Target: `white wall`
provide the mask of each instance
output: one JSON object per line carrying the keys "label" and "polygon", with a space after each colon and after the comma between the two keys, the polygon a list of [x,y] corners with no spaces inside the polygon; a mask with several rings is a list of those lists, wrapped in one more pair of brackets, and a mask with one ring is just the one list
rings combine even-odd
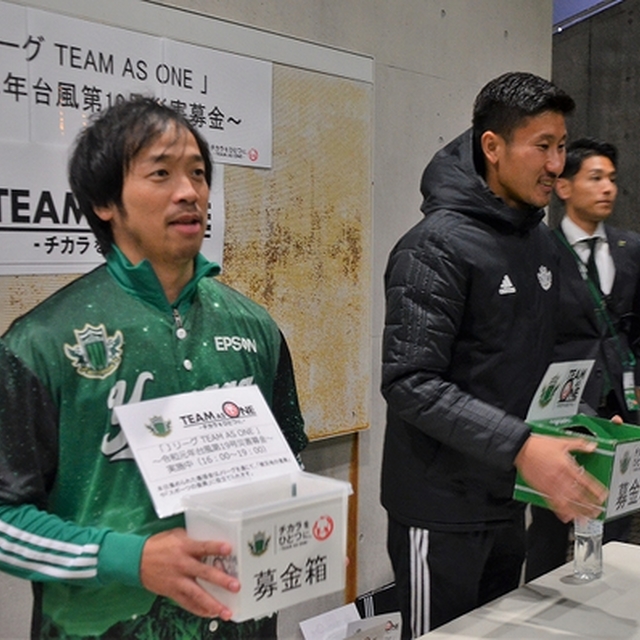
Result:
{"label": "white wall", "polygon": [[[358,437],[360,450],[358,557],[358,590],[360,594],[392,579],[385,548],[386,519],[378,501],[378,484],[385,410],[379,391],[379,358],[384,309],[382,278],[388,252],[400,235],[420,218],[419,182],[422,170],[435,151],[469,125],[474,96],[485,82],[507,70],[526,70],[549,78],[551,67],[552,0],[179,0],[157,4],[186,7],[221,19],[370,56],[375,59],[374,82],[373,289],[371,293],[373,305],[371,395],[372,428]],[[0,640],[27,638],[29,589],[0,577]],[[311,445],[305,460],[310,471],[347,478],[352,439],[347,437]],[[280,636],[284,640],[301,638],[296,622],[343,603],[339,595],[283,611]],[[76,0],[15,0],[23,4],[77,14],[82,3]],[[145,2],[130,0],[132,11]]]}

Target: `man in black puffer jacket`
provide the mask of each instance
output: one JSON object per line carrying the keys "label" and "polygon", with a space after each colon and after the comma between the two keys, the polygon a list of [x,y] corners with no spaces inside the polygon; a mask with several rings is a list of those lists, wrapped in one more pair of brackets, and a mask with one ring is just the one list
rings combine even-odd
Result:
{"label": "man in black puffer jacket", "polygon": [[415,637],[517,587],[524,555],[524,505],[512,499],[516,468],[542,494],[563,521],[582,514],[594,515],[607,494],[602,486],[578,467],[569,450],[592,451],[587,441],[533,436],[523,419],[539,382],[552,358],[557,297],[558,255],[542,217],[556,180],[564,166],[566,133],[565,116],[575,108],[572,98],[547,81],[529,73],[508,73],[486,84],[474,103],[473,127],[437,153],[424,172],[422,184],[424,219],[409,231],[392,250],[385,278],[387,305],[383,352],[382,392],[389,405],[382,471],[382,503],[389,515],[388,548],[394,569],[403,622],[403,638]]}

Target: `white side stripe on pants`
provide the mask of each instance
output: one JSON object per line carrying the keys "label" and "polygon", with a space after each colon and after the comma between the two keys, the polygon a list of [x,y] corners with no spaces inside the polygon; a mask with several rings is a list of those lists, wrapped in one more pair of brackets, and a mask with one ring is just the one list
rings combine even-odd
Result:
{"label": "white side stripe on pants", "polygon": [[427,560],[429,537],[428,530],[417,528],[409,528],[410,551],[410,575],[411,627],[412,637],[416,638],[429,631],[429,616],[430,606],[429,597],[430,591],[429,570]]}

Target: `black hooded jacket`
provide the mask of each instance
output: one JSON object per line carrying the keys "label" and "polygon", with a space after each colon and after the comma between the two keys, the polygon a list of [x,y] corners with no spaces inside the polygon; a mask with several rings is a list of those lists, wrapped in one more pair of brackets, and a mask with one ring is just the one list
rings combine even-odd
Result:
{"label": "black hooded jacket", "polygon": [[392,251],[385,276],[387,310],[383,346],[382,392],[388,405],[382,472],[382,504],[393,518],[407,525],[438,530],[474,530],[494,527],[511,520],[524,507],[511,499],[515,476],[514,459],[531,431],[523,421],[536,388],[552,358],[558,291],[558,254],[540,209],[520,210],[511,208],[493,194],[474,167],[471,130],[466,132],[437,153],[424,172],[422,184],[424,219],[407,232]]}

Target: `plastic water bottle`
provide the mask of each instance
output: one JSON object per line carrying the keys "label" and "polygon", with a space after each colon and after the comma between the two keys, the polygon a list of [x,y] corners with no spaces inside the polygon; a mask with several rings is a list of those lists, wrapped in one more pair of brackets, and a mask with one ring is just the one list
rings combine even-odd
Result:
{"label": "plastic water bottle", "polygon": [[602,555],[603,521],[594,519],[584,518],[574,519],[574,532],[575,536],[574,551],[574,578],[580,581],[585,582],[599,578],[602,574],[603,560]]}

